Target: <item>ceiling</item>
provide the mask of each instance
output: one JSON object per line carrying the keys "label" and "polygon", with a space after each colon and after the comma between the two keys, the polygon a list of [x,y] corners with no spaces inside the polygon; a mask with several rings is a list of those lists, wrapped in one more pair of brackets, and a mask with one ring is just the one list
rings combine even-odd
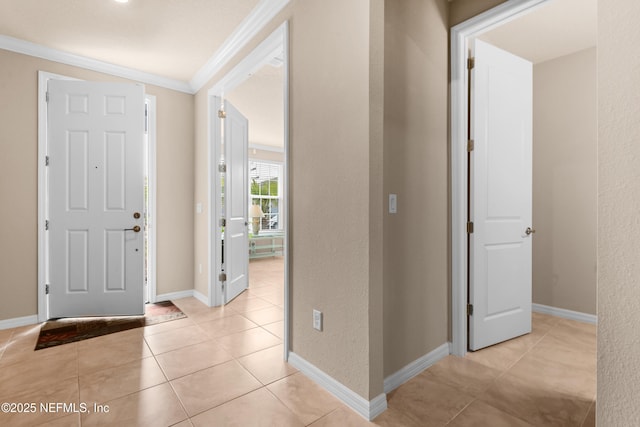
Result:
{"label": "ceiling", "polygon": [[189,81],[205,64],[259,2],[254,0],[131,0],[125,4],[110,0],[1,0],[0,5],[0,34],[31,42],[47,47],[181,81]]}
{"label": "ceiling", "polygon": [[[253,19],[270,6],[273,15],[289,0],[131,0],[125,4],[109,0],[1,0],[0,5],[0,35],[30,42],[45,48],[69,53],[161,77],[178,83],[178,90],[194,93],[209,78],[201,76],[207,67],[237,34],[254,23]],[[551,0],[530,13],[483,34],[480,38],[535,63],[545,61],[596,45],[597,0]],[[283,134],[283,67],[266,65],[227,96],[250,121],[250,145],[282,146]]]}
{"label": "ceiling", "polygon": [[[28,54],[46,52],[43,57],[54,60],[60,55],[70,54],[99,61],[98,71],[109,70],[109,65],[124,67],[125,71],[113,74],[150,84],[156,84],[189,93],[195,93],[231,56],[230,51],[239,49],[289,1],[284,0],[131,0],[124,4],[111,0],[0,0],[0,47]],[[249,140],[252,145],[283,147],[283,66],[280,58],[258,70],[227,96],[250,121]],[[19,45],[24,41],[35,44],[25,46]]]}
{"label": "ceiling", "polygon": [[597,40],[597,0],[550,0],[527,14],[481,35],[479,38],[494,45],[535,63],[543,62],[588,48],[596,46]]}

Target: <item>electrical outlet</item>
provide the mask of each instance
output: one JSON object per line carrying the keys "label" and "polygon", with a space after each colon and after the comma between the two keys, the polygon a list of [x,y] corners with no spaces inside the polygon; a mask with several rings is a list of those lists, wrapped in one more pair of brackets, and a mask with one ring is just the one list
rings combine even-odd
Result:
{"label": "electrical outlet", "polygon": [[321,311],[313,309],[313,328],[319,331],[322,331],[323,325],[323,314]]}

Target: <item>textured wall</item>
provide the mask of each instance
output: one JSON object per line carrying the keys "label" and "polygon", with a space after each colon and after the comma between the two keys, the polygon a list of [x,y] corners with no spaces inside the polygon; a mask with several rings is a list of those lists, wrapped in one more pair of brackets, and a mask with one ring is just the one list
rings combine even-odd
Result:
{"label": "textured wall", "polygon": [[448,141],[448,52],[447,48],[448,30],[447,2],[443,0],[412,0],[408,1],[387,1],[385,16],[384,194],[393,193],[398,194],[398,213],[384,215],[384,374],[388,376],[448,341],[449,297],[449,256]]}
{"label": "textured wall", "polygon": [[[11,52],[0,50],[0,97],[4,100],[0,104],[0,269],[0,320],[37,314],[37,104],[38,70],[50,72],[86,80],[105,81],[122,81],[123,79]],[[192,289],[193,228],[192,212],[193,200],[193,96],[153,86],[146,86],[147,93],[155,95],[157,104],[157,281],[158,294]]]}
{"label": "textured wall", "polygon": [[640,335],[637,329],[640,324],[640,238],[640,139],[640,87],[638,76],[640,69],[640,56],[637,51],[640,40],[640,3],[636,0],[599,0],[598,19],[598,208],[598,376],[597,420],[599,426],[636,426],[640,420],[640,406],[637,401],[640,394]]}
{"label": "textured wall", "polygon": [[592,314],[596,314],[597,176],[597,99],[596,76],[596,49],[592,48],[534,65],[533,142],[533,222],[536,232],[533,242],[533,302],[550,306]]}

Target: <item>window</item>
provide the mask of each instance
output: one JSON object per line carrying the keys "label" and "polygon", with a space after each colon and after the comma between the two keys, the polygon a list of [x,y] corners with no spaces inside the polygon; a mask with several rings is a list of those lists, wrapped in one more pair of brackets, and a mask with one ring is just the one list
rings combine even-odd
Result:
{"label": "window", "polygon": [[281,210],[282,190],[282,164],[253,160],[249,160],[249,172],[250,184],[249,205],[255,204],[259,205],[264,214],[260,222],[260,230],[278,230],[282,229],[282,214]]}

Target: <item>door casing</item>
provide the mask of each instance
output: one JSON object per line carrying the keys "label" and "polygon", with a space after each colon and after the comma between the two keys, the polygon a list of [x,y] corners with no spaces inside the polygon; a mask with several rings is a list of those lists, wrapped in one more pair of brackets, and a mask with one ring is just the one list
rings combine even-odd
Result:
{"label": "door casing", "polygon": [[[38,301],[38,322],[43,322],[49,319],[46,290],[46,264],[48,256],[44,230],[47,217],[47,192],[46,169],[47,141],[47,104],[46,100],[47,80],[51,79],[70,80],[80,80],[72,77],[42,71],[38,71],[38,78],[38,215],[38,285],[37,289]],[[156,141],[156,135],[155,96],[145,94],[145,102],[149,104],[148,131],[148,161],[149,193],[148,214],[154,222],[156,215],[156,153],[155,149]],[[149,249],[147,256],[149,267],[148,287],[149,299],[152,303],[156,301],[156,237],[155,225],[149,229],[148,241]]]}
{"label": "door casing", "polygon": [[467,118],[468,104],[467,91],[468,86],[467,59],[469,47],[469,39],[517,18],[544,4],[550,0],[510,0],[451,28],[451,90],[451,190],[452,194],[451,219],[451,276],[452,284],[451,307],[452,342],[451,353],[463,358],[467,352],[467,316],[466,307],[468,299],[467,280],[467,251],[468,247],[466,229],[468,200],[467,171]]}

